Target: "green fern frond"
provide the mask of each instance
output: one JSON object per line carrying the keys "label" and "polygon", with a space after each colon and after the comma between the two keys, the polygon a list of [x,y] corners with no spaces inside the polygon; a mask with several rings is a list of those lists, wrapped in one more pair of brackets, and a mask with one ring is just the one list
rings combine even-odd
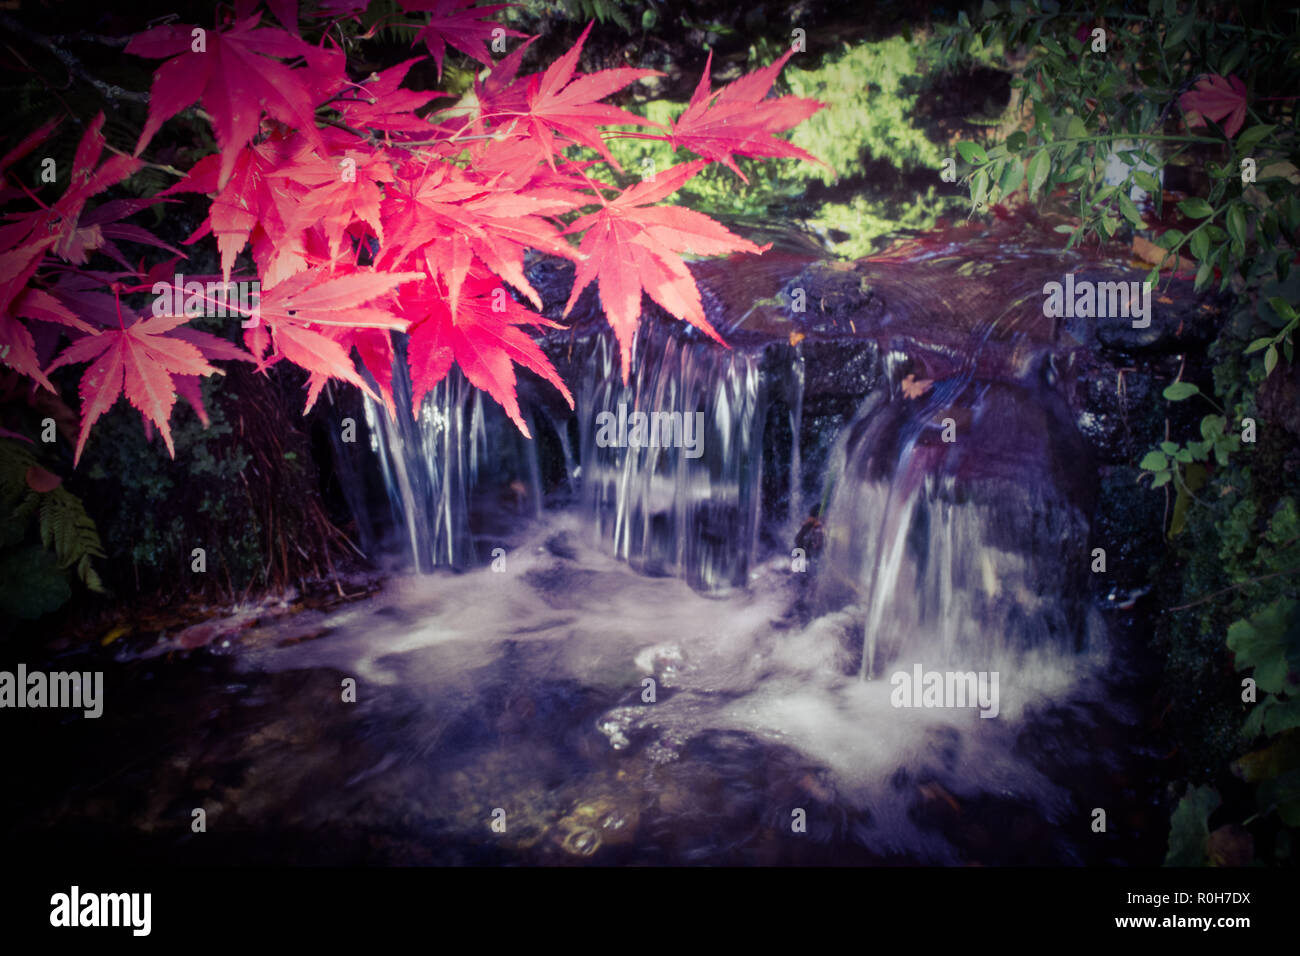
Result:
{"label": "green fern frond", "polygon": [[40,496],[36,493],[29,490],[27,494],[21,498],[11,511],[11,520],[25,528],[27,523],[36,512]]}
{"label": "green fern frond", "polygon": [[45,548],[53,550],[60,567],[67,568],[89,557],[105,557],[95,525],[85,511],[82,502],[61,486],[41,495],[39,511],[39,525],[42,544]]}
{"label": "green fern frond", "polygon": [[30,490],[26,481],[26,475],[29,468],[37,464],[34,454],[21,442],[10,439],[0,439],[0,503],[6,510],[14,508]]}
{"label": "green fern frond", "polygon": [[636,5],[623,0],[563,0],[561,5],[569,19],[579,22],[589,21],[594,18],[603,24],[611,21],[629,32],[633,29],[632,22],[624,12],[623,7]]}
{"label": "green fern frond", "polygon": [[99,576],[91,564],[91,555],[88,553],[83,555],[76,565],[79,578],[88,589],[99,594],[106,594],[107,592]]}

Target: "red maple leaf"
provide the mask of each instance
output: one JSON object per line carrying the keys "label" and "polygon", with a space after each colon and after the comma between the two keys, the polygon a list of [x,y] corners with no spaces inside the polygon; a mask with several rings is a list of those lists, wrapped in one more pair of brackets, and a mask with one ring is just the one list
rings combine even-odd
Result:
{"label": "red maple leaf", "polygon": [[[0,229],[0,249],[20,245],[26,239],[56,234],[57,240],[51,251],[67,261],[80,265],[86,263],[90,253],[105,245],[105,236],[102,226],[108,214],[102,212],[94,219],[82,215],[88,200],[136,172],[144,164],[139,160],[120,155],[111,155],[101,164],[96,166],[106,144],[101,131],[106,120],[102,111],[89,124],[78,145],[68,179],[68,187],[54,205],[15,217],[15,221]],[[30,137],[19,149],[35,146]]]}
{"label": "red maple leaf", "polygon": [[[87,333],[94,333],[94,328],[83,321],[56,297],[43,289],[27,286],[41,264],[44,254],[60,239],[57,234],[34,240],[0,255],[0,359],[21,375],[27,376],[52,392],[57,391],[42,370],[36,340],[29,327],[18,319],[23,318],[66,326]],[[52,347],[57,338],[56,333],[46,341]]]}
{"label": "red maple leaf", "polygon": [[[285,28],[292,33],[298,33],[298,5],[297,0],[265,0],[266,5]],[[235,15],[237,19],[241,19],[253,13],[261,0],[236,0],[235,7]]]}
{"label": "red maple leaf", "polygon": [[54,235],[0,254],[0,359],[20,374],[32,378],[51,392],[57,391],[42,371],[36,353],[35,343],[28,328],[18,320],[15,301],[20,300],[27,282],[36,271],[46,250],[58,239]]}
{"label": "red maple leaf", "polygon": [[467,276],[457,312],[452,312],[444,284],[433,278],[404,287],[397,296],[401,313],[411,321],[408,355],[412,385],[412,413],[418,416],[423,397],[445,377],[453,363],[457,364],[471,384],[488,393],[500,404],[525,437],[531,437],[520,412],[513,363],[530,369],[559,389],[571,409],[574,403],[572,396],[541,348],[518,326],[527,324],[553,326],[556,325],[513,301],[497,278],[476,267]]}
{"label": "red maple leaf", "polygon": [[526,112],[527,106],[527,83],[516,82],[516,77],[526,51],[538,37],[531,37],[494,64],[487,77],[475,79],[473,100],[480,108],[473,118],[475,132],[482,133],[480,121],[490,114],[510,114]]}
{"label": "red maple leaf", "polygon": [[624,110],[597,101],[644,77],[664,75],[659,71],[625,68],[606,70],[573,78],[583,44],[591,29],[590,22],[573,48],[560,57],[540,77],[535,74],[527,78],[526,110],[522,119],[523,127],[553,168],[556,149],[553,133],[558,133],[572,141],[596,150],[606,162],[618,169],[618,165],[608,151],[597,129],[598,125],[639,125],[656,127],[660,125]]}
{"label": "red maple leaf", "polygon": [[[171,333],[172,337],[185,341],[196,347],[206,360],[228,360],[254,362],[254,358],[227,340],[187,325],[178,327]],[[179,396],[185,399],[192,406],[204,427],[208,426],[210,419],[201,398],[200,375],[173,374],[173,383]]]}
{"label": "red maple leaf", "polygon": [[[322,270],[305,271],[286,280],[262,295],[259,322],[245,329],[245,340],[253,354],[260,357],[271,340],[276,348],[265,366],[283,358],[310,372],[306,410],[310,409],[328,378],[345,380],[377,398],[356,370],[349,354],[352,333],[360,329],[404,329],[407,321],[386,305],[365,305],[388,299],[388,294],[399,285],[424,278],[422,273],[389,273],[358,269],[354,272],[332,275]],[[311,325],[327,326],[318,332]]]}
{"label": "red maple leaf", "polygon": [[411,66],[425,57],[417,57],[405,61],[387,70],[372,75],[359,90],[354,88],[335,103],[345,122],[353,128],[397,132],[419,132],[427,134],[430,129],[430,124],[418,117],[415,112],[435,98],[448,97],[446,93],[405,89],[400,86]]}
{"label": "red maple leaf", "polygon": [[298,274],[263,292],[260,301],[260,316],[274,324],[284,320],[300,324],[334,325],[353,328],[389,328],[400,330],[405,326],[404,320],[395,315],[391,307],[366,304],[386,299],[389,292],[401,284],[425,278],[421,272],[387,272],[365,269],[332,274],[324,270],[316,269]]}
{"label": "red maple leaf", "polygon": [[706,319],[699,291],[679,252],[709,255],[737,252],[762,253],[771,245],[760,247],[731,233],[718,223],[699,213],[682,208],[649,206],[676,191],[708,163],[698,160],[667,169],[652,179],[632,186],[598,212],[580,217],[565,232],[587,230],[579,250],[587,257],[578,263],[573,286],[564,314],[568,315],[581,293],[593,279],[597,280],[601,303],[620,345],[623,383],[628,381],[632,341],[639,324],[643,291],[675,317],[686,320],[721,343],[722,339]]}
{"label": "red maple leaf", "polygon": [[74,457],[74,465],[79,459],[91,427],[123,395],[150,422],[157,426],[172,457],[175,453],[168,422],[177,395],[173,375],[196,375],[223,374],[208,363],[197,346],[168,334],[186,322],[184,316],[161,316],[136,320],[117,329],[107,329],[97,335],[83,337],[68,347],[50,366],[51,371],[60,366],[94,360],[81,379],[82,422]]}
{"label": "red maple leaf", "polygon": [[298,193],[287,223],[290,232],[299,232],[319,224],[330,248],[332,260],[342,258],[345,252],[343,236],[356,221],[364,223],[382,244],[384,236],[380,207],[383,194],[379,184],[394,181],[395,177],[391,166],[377,150],[344,149],[324,158],[315,153],[298,157],[267,174],[271,180],[279,179],[295,185]]}
{"label": "red maple leaf", "polygon": [[[165,120],[199,100],[211,116],[221,158],[216,188],[224,188],[243,146],[258,133],[262,111],[296,129],[324,151],[314,117],[313,92],[320,93],[318,63],[338,63],[329,55],[281,29],[268,27],[258,28],[261,13],[236,21],[229,30],[218,31],[173,24],[159,26],[133,38],[125,51],[149,58],[171,57],[155,72],[149,100],[148,118],[134,152],[137,157]],[[312,62],[312,70],[294,70],[276,59],[303,57]]]}
{"label": "red maple leaf", "polygon": [[1194,89],[1181,94],[1179,102],[1185,113],[1188,126],[1205,126],[1207,118],[1221,124],[1228,138],[1232,138],[1242,127],[1247,111],[1247,92],[1245,84],[1234,74],[1226,78],[1219,75],[1210,74],[1200,78]]}
{"label": "red maple leaf", "polygon": [[804,150],[778,138],[774,134],[790,129],[824,107],[819,101],[791,96],[765,99],[776,77],[792,54],[793,48],[772,64],[740,78],[713,94],[709,93],[712,50],[709,55],[702,77],[687,107],[673,125],[669,141],[676,148],[684,147],[709,160],[723,163],[746,182],[746,178],[734,162],[733,156],[800,158],[826,166],[824,162]]}
{"label": "red maple leaf", "polygon": [[446,46],[450,45],[487,66],[492,66],[492,58],[484,42],[492,38],[494,30],[501,30],[503,36],[522,37],[526,34],[504,28],[500,24],[485,18],[513,4],[500,4],[476,7],[476,0],[400,0],[402,6],[407,12],[417,11],[430,13],[430,21],[419,33],[414,42],[424,41],[436,63],[439,77],[442,72]]}
{"label": "red maple leaf", "polygon": [[573,259],[573,250],[543,217],[568,212],[585,203],[586,197],[556,189],[514,190],[490,185],[447,163],[435,164],[415,182],[402,179],[384,197],[383,218],[389,240],[376,263],[387,269],[404,262],[447,280],[453,311],[463,282],[475,256],[507,282],[524,292],[539,310],[543,302],[523,273],[524,250],[530,247]]}
{"label": "red maple leaf", "polygon": [[295,139],[272,138],[239,150],[225,186],[219,188],[220,168],[224,158],[217,155],[203,157],[191,170],[186,178],[163,192],[196,192],[214,195],[207,219],[185,242],[191,244],[210,232],[216,235],[223,277],[227,281],[239,253],[252,238],[255,256],[261,268],[263,282],[268,286],[307,267],[301,234],[289,225],[295,213],[299,190],[289,183],[270,177],[306,145]]}
{"label": "red maple leaf", "polygon": [[[390,334],[386,329],[364,328],[347,330],[326,330],[330,332],[338,331],[343,332],[337,339],[346,352],[355,349],[365,368],[375,380],[384,403],[390,414],[395,417],[396,412],[392,389],[393,365],[396,359]],[[324,382],[323,378],[318,383],[315,373],[309,383],[309,407],[314,398],[313,387],[317,393]]]}

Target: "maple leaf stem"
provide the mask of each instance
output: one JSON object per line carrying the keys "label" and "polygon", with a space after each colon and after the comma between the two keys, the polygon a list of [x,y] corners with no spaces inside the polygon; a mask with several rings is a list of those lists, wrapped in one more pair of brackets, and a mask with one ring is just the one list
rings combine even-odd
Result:
{"label": "maple leaf stem", "polygon": [[51,207],[40,200],[25,183],[20,180],[12,173],[10,173],[10,179],[16,185],[34,202],[41,208],[48,211]]}
{"label": "maple leaf stem", "polygon": [[[142,166],[158,170],[183,179],[187,174],[170,165],[164,164],[159,164],[137,159]],[[132,158],[130,153],[119,149],[109,143],[105,142],[105,148],[121,157]]]}
{"label": "maple leaf stem", "polygon": [[465,142],[497,139],[496,134],[484,134],[472,136],[443,138],[428,140],[397,142],[390,144],[396,147],[409,148],[415,148],[439,145],[446,145],[456,142]]}
{"label": "maple leaf stem", "polygon": [[349,132],[363,140],[368,145],[373,146],[377,146],[381,145],[380,141],[372,134],[357,129],[349,125],[341,120],[328,117],[318,117],[318,120],[328,126],[334,127]]}

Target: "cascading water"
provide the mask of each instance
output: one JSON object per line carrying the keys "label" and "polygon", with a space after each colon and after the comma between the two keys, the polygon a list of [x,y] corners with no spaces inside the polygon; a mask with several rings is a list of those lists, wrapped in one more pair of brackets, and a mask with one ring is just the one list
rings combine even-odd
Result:
{"label": "cascading water", "polygon": [[[1082,644],[1086,613],[1081,574],[1091,504],[1078,476],[1088,452],[1061,397],[1045,380],[1053,374],[1050,351],[1031,347],[994,381],[976,375],[999,321],[994,317],[970,328],[957,366],[918,396],[899,387],[910,359],[884,342],[872,344],[878,383],[844,429],[822,484],[827,548],[817,567],[819,607],[855,606],[863,619],[859,674],[870,679],[905,653],[931,661],[976,666],[997,654],[1049,645],[1071,654]],[[760,557],[761,530],[772,540],[787,540],[802,516],[805,354],[794,346],[775,364],[764,348],[722,348],[683,325],[648,321],[635,343],[632,379],[622,384],[616,344],[606,330],[587,337],[577,351],[576,460],[567,417],[548,404],[523,403],[530,432],[542,421],[558,440],[566,490],[577,488],[579,508],[609,551],[643,573],[677,576],[707,594],[745,587]],[[366,414],[393,511],[416,569],[470,565],[476,555],[468,517],[470,497],[484,462],[514,461],[514,482],[534,518],[541,516],[544,493],[537,441],[523,442],[455,371],[427,397],[417,423],[368,401]],[[788,494],[783,503],[763,500],[764,455],[773,453],[789,460]],[[792,439],[788,450],[765,448],[770,411],[784,406]],[[1015,354],[1025,334],[1014,330],[997,354]],[[411,387],[399,374],[394,384],[399,408]]]}
{"label": "cascading water", "polygon": [[1072,424],[1045,413],[1037,395],[1015,385],[974,381],[950,390],[937,383],[932,401],[879,400],[848,430],[825,524],[828,529],[824,591],[844,593],[864,609],[861,675],[878,678],[885,666],[902,660],[983,669],[1013,653],[1049,647],[1070,655],[1082,644],[1086,617],[1087,502],[1072,500],[1056,479],[1062,470],[1082,462],[1060,460],[1045,429],[1072,430]]}
{"label": "cascading water", "polygon": [[[257,668],[329,667],[403,692],[413,711],[390,715],[394,726],[430,727],[428,739],[393,741],[356,779],[400,773],[402,792],[437,793],[437,806],[496,806],[510,798],[525,820],[518,851],[587,855],[600,846],[628,846],[625,826],[661,847],[658,826],[704,841],[682,858],[732,860],[756,828],[788,828],[787,805],[825,808],[820,839],[928,861],[969,858],[962,833],[937,834],[934,813],[968,799],[1053,824],[1078,807],[1068,780],[1089,778],[1072,753],[1035,754],[1051,735],[1092,733],[1109,653],[1086,589],[1092,466],[1057,377],[1055,345],[996,319],[959,328],[941,315],[928,342],[903,341],[873,292],[874,328],[859,328],[828,313],[801,327],[774,305],[751,309],[761,325],[718,327],[734,346],[726,350],[683,326],[647,320],[635,346],[632,377],[624,386],[609,332],[576,327],[550,348],[565,359],[577,406],[570,414],[525,377],[519,391],[533,441],[523,443],[495,406],[454,375],[435,390],[417,422],[394,422],[375,404],[366,413],[399,533],[418,570],[457,564],[466,574],[400,578],[378,608],[344,612],[320,622],[332,639],[269,654]],[[912,668],[1001,673],[1000,698],[983,716],[974,707],[898,703],[892,678]],[[478,508],[508,513],[507,560],[486,564]],[[710,806],[720,766],[737,766],[736,801],[683,825],[683,807]],[[636,414],[660,414],[673,441],[634,439]],[[1049,837],[1051,859],[1078,859],[1079,847]],[[723,846],[711,841],[718,817],[738,820]],[[469,814],[436,824],[470,834],[480,823]],[[398,379],[397,404],[409,401],[409,387]],[[852,293],[860,277],[835,271]],[[561,794],[545,781],[570,780]],[[908,309],[926,299],[912,289]]]}
{"label": "cascading water", "polygon": [[[744,587],[755,558],[761,507],[762,436],[766,402],[756,356],[657,331],[640,337],[636,365],[639,370],[626,387],[620,383],[617,350],[608,336],[598,338],[583,375],[577,404],[581,447],[583,508],[615,553],[640,571],[680,576],[699,589],[717,592],[729,586]],[[618,435],[623,423],[635,414],[667,413],[679,441],[647,447],[642,437]],[[600,441],[612,432],[619,444]],[[602,436],[601,421],[614,425]]]}
{"label": "cascading water", "polygon": [[[416,571],[428,571],[439,565],[462,567],[474,562],[475,551],[468,524],[468,492],[476,477],[484,438],[484,419],[480,398],[455,368],[425,398],[417,420],[405,412],[411,407],[410,378],[395,374],[393,385],[395,405],[403,412],[392,416],[384,406],[366,397],[365,414],[372,449],[378,460],[391,506],[394,524],[404,532],[412,565]],[[474,403],[467,422],[467,405]],[[396,366],[405,369],[404,358]]]}

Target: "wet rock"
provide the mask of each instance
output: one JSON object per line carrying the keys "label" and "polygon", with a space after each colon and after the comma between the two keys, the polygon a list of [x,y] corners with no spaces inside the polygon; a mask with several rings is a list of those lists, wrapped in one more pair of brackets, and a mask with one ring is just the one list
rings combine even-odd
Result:
{"label": "wet rock", "polygon": [[1202,348],[1215,338],[1223,304],[1216,298],[1208,301],[1187,295],[1182,289],[1176,299],[1162,292],[1153,293],[1155,300],[1149,325],[1144,328],[1135,327],[1133,319],[1122,316],[1109,316],[1096,319],[1096,340],[1103,349],[1125,354],[1149,353],[1154,352],[1168,354]]}

